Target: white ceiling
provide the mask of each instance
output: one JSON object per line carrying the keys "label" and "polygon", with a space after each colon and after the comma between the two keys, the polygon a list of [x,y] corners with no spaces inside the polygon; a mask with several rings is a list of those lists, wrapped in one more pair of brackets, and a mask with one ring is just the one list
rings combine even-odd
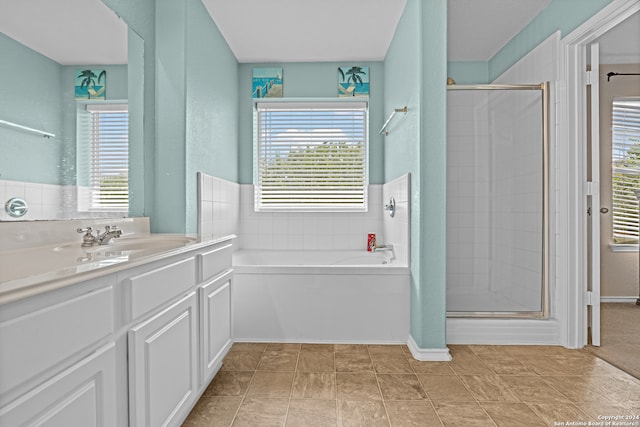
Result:
{"label": "white ceiling", "polygon": [[100,0],[0,0],[0,31],[36,51],[63,65],[100,64],[127,64],[127,25],[110,9]]}
{"label": "white ceiling", "polygon": [[488,61],[510,40],[516,35],[541,11],[549,4],[552,0],[448,0],[448,60],[453,61]]}
{"label": "white ceiling", "polygon": [[380,61],[384,58],[407,0],[321,0],[317,1],[293,0],[202,0],[239,62],[314,62],[337,61]]}
{"label": "white ceiling", "polygon": [[[202,0],[239,62],[267,62],[378,61],[384,59],[407,0]],[[100,0],[0,0],[0,31],[41,53],[64,65],[85,64],[119,64],[127,62],[127,25]],[[536,16],[552,0],[448,0],[448,54],[451,61],[487,61]],[[600,39],[603,58],[627,58],[626,62],[640,62],[640,13],[623,23]]]}

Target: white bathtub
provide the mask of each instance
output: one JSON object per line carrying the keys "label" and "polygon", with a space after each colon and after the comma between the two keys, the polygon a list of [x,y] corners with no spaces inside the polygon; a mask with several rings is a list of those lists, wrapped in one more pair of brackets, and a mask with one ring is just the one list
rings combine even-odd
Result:
{"label": "white bathtub", "polygon": [[240,250],[233,254],[234,281],[232,288],[234,327],[234,336],[237,341],[316,342],[347,343],[406,343],[409,333],[409,266],[395,264],[388,252],[369,253],[362,251],[274,251]]}

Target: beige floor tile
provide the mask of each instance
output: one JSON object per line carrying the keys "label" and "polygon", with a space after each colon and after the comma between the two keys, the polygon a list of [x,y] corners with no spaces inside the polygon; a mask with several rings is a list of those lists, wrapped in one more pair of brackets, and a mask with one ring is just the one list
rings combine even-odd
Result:
{"label": "beige floor tile", "polygon": [[470,392],[478,401],[513,402],[520,402],[517,396],[505,382],[497,375],[474,375],[470,376],[460,376],[460,378]]}
{"label": "beige floor tile", "polygon": [[371,353],[371,357],[375,372],[380,373],[413,373],[413,370],[410,365],[407,358],[404,354],[388,353]]}
{"label": "beige floor tile", "polygon": [[255,370],[262,357],[263,352],[249,351],[236,351],[232,352],[229,352],[224,359],[222,365],[222,370],[247,371]]}
{"label": "beige floor tile", "polygon": [[476,401],[470,393],[459,378],[456,376],[434,376],[426,374],[417,374],[418,377],[425,391],[430,399],[435,402],[453,402]]}
{"label": "beige floor tile", "polygon": [[297,371],[302,372],[335,372],[334,357],[334,352],[310,350],[305,350],[304,348],[299,352]]}
{"label": "beige floor tile", "polygon": [[405,355],[405,352],[403,350],[403,346],[399,345],[367,345],[370,354],[388,354]]}
{"label": "beige floor tile", "polygon": [[357,373],[336,373],[337,397],[338,399],[347,400],[380,400],[382,399],[375,374]]}
{"label": "beige floor tile", "polygon": [[204,393],[204,395],[211,396],[242,396],[246,393],[254,373],[253,371],[219,371],[214,378]]}
{"label": "beige floor tile", "polygon": [[444,403],[434,403],[435,410],[445,427],[487,427],[495,425],[491,419],[480,406],[477,402],[458,402],[454,403],[450,402]]}
{"label": "beige floor tile", "polygon": [[294,372],[279,372],[257,371],[252,380],[247,392],[247,397],[260,398],[289,398],[291,394]]}
{"label": "beige floor tile", "polygon": [[268,350],[263,353],[257,369],[259,370],[278,371],[295,371],[299,352],[294,350],[294,351],[289,350],[273,351]]}
{"label": "beige floor tile", "polygon": [[640,380],[626,374],[622,373],[621,374],[608,377],[603,377],[601,380],[601,388],[600,388],[610,401],[615,402],[621,402],[636,401],[640,400]]}
{"label": "beige floor tile", "polygon": [[487,367],[497,374],[504,375],[536,375],[535,372],[519,360],[516,357],[502,354],[498,355],[485,354],[477,355]]}
{"label": "beige floor tile", "polygon": [[440,427],[442,424],[430,402],[426,400],[415,401],[385,401],[385,404],[389,418],[392,427]]}
{"label": "beige floor tile", "polygon": [[336,388],[335,373],[314,373],[296,372],[293,383],[292,398],[299,399],[336,399]]}
{"label": "beige floor tile", "polygon": [[420,400],[426,398],[426,394],[423,389],[415,374],[378,374],[377,377],[378,383],[384,400]]}
{"label": "beige floor tile", "polygon": [[470,346],[466,345],[448,345],[449,352],[450,352],[452,356],[454,356],[466,354],[474,354]]}
{"label": "beige floor tile", "polygon": [[492,355],[495,357],[504,354],[503,346],[491,345],[469,345],[468,347],[471,352],[479,356],[482,355]]}
{"label": "beige floor tile", "polygon": [[615,402],[609,402],[605,401],[599,402],[575,403],[575,406],[579,408],[583,412],[596,420],[600,416],[605,415],[640,416],[640,396],[638,401]]}
{"label": "beige floor tile", "polygon": [[364,401],[338,400],[338,426],[343,427],[388,427],[390,426],[383,403],[379,401],[368,400]]}
{"label": "beige floor tile", "polygon": [[243,402],[239,409],[235,419],[232,425],[234,427],[282,427],[285,421],[289,400],[287,399],[246,398]]}
{"label": "beige floor tile", "polygon": [[230,352],[242,351],[246,351],[263,352],[267,347],[269,343],[265,343],[237,342],[231,346]]}
{"label": "beige floor tile", "polygon": [[450,362],[442,362],[420,361],[410,358],[409,362],[413,370],[417,373],[421,373],[433,375],[456,375],[453,371],[450,366]]}
{"label": "beige floor tile", "polygon": [[548,425],[525,403],[497,402],[480,402],[480,406],[484,409],[493,420],[498,427],[512,427],[516,426],[537,427],[544,427]]}
{"label": "beige floor tile", "polygon": [[335,350],[335,345],[333,344],[302,344],[301,349],[303,351],[307,351],[328,352],[334,352]]}
{"label": "beige floor tile", "polygon": [[196,413],[203,424],[209,427],[230,427],[233,420],[242,401],[242,397],[223,397],[203,396],[198,402],[189,418]]}
{"label": "beige floor tile", "polygon": [[299,351],[301,347],[301,344],[297,343],[269,343],[266,348],[266,351]]}
{"label": "beige floor tile", "polygon": [[544,380],[566,396],[573,402],[594,402],[609,401],[602,383],[612,381],[608,378],[587,376],[588,377],[578,376],[562,376],[546,377],[545,375]]}
{"label": "beige floor tile", "polygon": [[373,372],[373,367],[371,359],[368,352],[360,353],[362,352],[335,352],[335,368],[337,372]]}
{"label": "beige floor tile", "polygon": [[337,415],[336,400],[300,400],[292,399],[289,406],[286,423],[286,427],[337,427]]}
{"label": "beige floor tile", "polygon": [[560,425],[555,423],[578,422],[586,423],[596,421],[591,417],[580,410],[572,403],[541,402],[527,403],[537,414],[545,422],[550,425]]}
{"label": "beige floor tile", "polygon": [[472,353],[461,353],[463,354],[454,355],[450,364],[450,366],[457,375],[489,375],[494,373],[479,357]]}
{"label": "beige floor tile", "polygon": [[571,402],[568,398],[559,392],[540,377],[536,376],[501,376],[502,380],[510,387],[523,402]]}
{"label": "beige floor tile", "polygon": [[368,354],[368,350],[367,345],[363,344],[337,344],[333,347],[336,353],[364,353]]}

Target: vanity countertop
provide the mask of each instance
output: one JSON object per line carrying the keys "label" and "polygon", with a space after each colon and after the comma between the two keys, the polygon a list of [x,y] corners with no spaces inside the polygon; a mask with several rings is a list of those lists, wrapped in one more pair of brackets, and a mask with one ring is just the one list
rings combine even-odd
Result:
{"label": "vanity countertop", "polygon": [[130,236],[114,240],[111,244],[83,247],[78,240],[29,248],[24,248],[0,251],[0,304],[10,302],[112,273],[220,243],[234,239],[235,235],[226,236],[211,240],[202,241],[193,236],[188,235],[160,233]]}

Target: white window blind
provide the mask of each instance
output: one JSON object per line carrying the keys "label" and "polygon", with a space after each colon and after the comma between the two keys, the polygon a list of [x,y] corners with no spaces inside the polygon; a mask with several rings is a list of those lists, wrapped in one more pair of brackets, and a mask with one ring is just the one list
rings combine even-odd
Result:
{"label": "white window blind", "polygon": [[128,131],[129,127],[128,108],[127,104],[87,104],[86,109],[91,115],[90,125],[91,151],[90,194],[90,209],[100,211],[127,211],[129,202],[128,179],[129,150]]}
{"label": "white window blind", "polygon": [[367,104],[363,102],[325,102],[307,103],[279,102],[279,103],[257,103],[255,130],[255,210],[367,211]]}
{"label": "white window blind", "polygon": [[612,129],[612,199],[613,237],[614,243],[624,244],[637,243],[639,231],[638,218],[638,200],[634,191],[640,189],[640,98],[615,98],[613,104]]}

